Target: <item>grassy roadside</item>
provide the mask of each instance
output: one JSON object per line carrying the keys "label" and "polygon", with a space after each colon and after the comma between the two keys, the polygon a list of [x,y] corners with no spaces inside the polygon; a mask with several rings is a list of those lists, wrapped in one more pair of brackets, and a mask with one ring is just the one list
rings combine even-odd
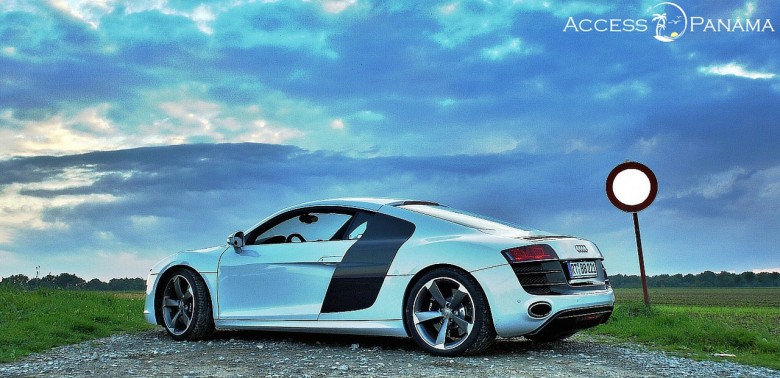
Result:
{"label": "grassy roadside", "polygon": [[[636,342],[684,356],[699,359],[724,360],[776,369],[780,369],[780,309],[776,302],[780,300],[780,288],[768,289],[657,289],[650,292],[652,307],[647,309],[641,301],[641,291],[637,289],[616,289],[617,307],[610,322],[587,331],[592,334],[608,335],[621,340]],[[714,354],[726,354],[734,356],[718,357]]]}
{"label": "grassy roadside", "polygon": [[56,346],[74,343],[118,333],[134,332],[153,328],[143,320],[143,294],[131,293],[50,290],[28,291],[4,288],[0,288],[0,363],[16,360],[31,353],[43,351]]}

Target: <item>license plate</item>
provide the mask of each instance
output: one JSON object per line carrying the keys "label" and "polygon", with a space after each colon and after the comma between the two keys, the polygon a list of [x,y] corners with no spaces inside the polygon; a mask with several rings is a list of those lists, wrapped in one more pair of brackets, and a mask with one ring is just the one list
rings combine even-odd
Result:
{"label": "license plate", "polygon": [[567,264],[569,272],[570,279],[590,278],[598,276],[597,275],[596,265],[595,261],[584,261],[580,262],[568,262]]}

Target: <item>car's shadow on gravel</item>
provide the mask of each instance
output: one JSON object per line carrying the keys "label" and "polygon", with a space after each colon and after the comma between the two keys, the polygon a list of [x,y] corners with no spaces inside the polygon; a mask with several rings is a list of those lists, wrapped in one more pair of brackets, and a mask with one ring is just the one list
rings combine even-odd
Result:
{"label": "car's shadow on gravel", "polygon": [[[219,331],[212,336],[210,340],[240,340],[259,343],[266,342],[292,342],[304,344],[308,346],[325,345],[323,346],[351,348],[355,343],[361,348],[376,348],[386,350],[418,350],[417,346],[411,338],[383,337],[373,336],[331,334],[274,331]],[[166,337],[163,333],[161,337]]]}
{"label": "car's shadow on gravel", "polygon": [[[425,352],[410,338],[389,337],[354,335],[309,333],[274,331],[218,331],[209,339],[213,341],[220,341],[239,340],[247,342],[262,343],[286,342],[299,343],[308,347],[325,346],[333,348],[353,348],[385,350],[394,350],[418,353],[422,355],[431,356]],[[536,342],[520,337],[515,338],[498,338],[493,346],[477,356],[482,357],[520,355],[532,351],[552,351],[559,350],[563,352],[581,346],[581,341],[570,340],[548,343]],[[164,332],[160,332],[161,339],[167,337]]]}

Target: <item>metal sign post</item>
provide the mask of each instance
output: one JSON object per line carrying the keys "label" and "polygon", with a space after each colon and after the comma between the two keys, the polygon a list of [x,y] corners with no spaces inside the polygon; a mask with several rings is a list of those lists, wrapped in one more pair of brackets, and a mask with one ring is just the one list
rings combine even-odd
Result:
{"label": "metal sign post", "polygon": [[649,297],[646,280],[646,276],[644,266],[644,261],[641,240],[639,226],[638,216],[636,212],[634,212],[633,215],[634,226],[636,239],[640,272],[643,292],[644,302],[646,305],[650,305]]}
{"label": "metal sign post", "polygon": [[606,183],[606,192],[610,202],[620,210],[632,213],[633,218],[642,286],[645,305],[650,305],[646,279],[638,216],[638,212],[649,206],[655,199],[658,189],[658,183],[655,174],[646,166],[637,162],[627,161],[614,168],[608,176]]}

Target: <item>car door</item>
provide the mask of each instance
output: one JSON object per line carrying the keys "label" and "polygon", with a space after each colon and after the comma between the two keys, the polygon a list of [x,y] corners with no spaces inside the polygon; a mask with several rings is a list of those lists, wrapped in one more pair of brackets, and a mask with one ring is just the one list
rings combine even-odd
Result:
{"label": "car door", "polygon": [[218,274],[218,302],[220,319],[244,320],[316,320],[324,297],[336,267],[346,252],[356,241],[341,237],[349,226],[354,213],[324,211],[295,211],[270,221],[271,225],[261,225],[258,231],[248,232],[246,246],[226,251],[221,258]]}

